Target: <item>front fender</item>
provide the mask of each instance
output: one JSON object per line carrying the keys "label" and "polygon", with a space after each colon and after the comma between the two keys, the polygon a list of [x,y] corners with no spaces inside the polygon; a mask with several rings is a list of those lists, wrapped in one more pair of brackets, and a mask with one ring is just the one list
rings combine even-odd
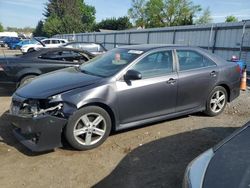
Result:
{"label": "front fender", "polygon": [[112,111],[115,118],[118,122],[119,117],[118,114],[117,99],[115,90],[112,85],[113,84],[104,85],[97,87],[96,87],[89,89],[87,87],[75,89],[65,93],[61,94],[60,100],[61,100],[66,103],[70,106],[74,107],[75,111],[85,106],[90,105],[94,105],[105,106],[109,108]]}

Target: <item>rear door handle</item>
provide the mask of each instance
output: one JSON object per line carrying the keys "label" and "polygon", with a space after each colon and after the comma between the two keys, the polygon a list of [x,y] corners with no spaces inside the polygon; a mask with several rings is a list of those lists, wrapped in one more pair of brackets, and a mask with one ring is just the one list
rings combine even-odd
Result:
{"label": "rear door handle", "polygon": [[176,83],[176,79],[170,78],[167,82],[167,83],[172,85]]}
{"label": "rear door handle", "polygon": [[218,76],[216,74],[216,71],[212,71],[210,74],[210,76],[214,77]]}

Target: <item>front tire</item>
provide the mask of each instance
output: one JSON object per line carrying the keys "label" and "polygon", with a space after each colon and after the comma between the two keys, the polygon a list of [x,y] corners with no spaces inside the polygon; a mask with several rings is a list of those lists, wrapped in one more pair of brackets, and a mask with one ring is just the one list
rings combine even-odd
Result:
{"label": "front tire", "polygon": [[74,148],[78,150],[87,150],[95,148],[99,146],[106,140],[110,133],[111,129],[111,120],[109,114],[103,109],[99,107],[95,106],[88,106],[79,110],[69,118],[69,120],[65,130],[65,135],[66,139],[70,145]]}
{"label": "front tire", "polygon": [[29,48],[27,51],[28,53],[33,52],[36,50],[33,48]]}
{"label": "front tire", "polygon": [[19,83],[18,87],[20,87],[29,81],[35,78],[37,76],[35,75],[29,75],[24,77],[23,77]]}
{"label": "front tire", "polygon": [[209,116],[216,116],[223,112],[226,106],[227,102],[228,96],[227,92],[225,88],[221,86],[216,86],[212,91],[209,96],[207,100],[206,107],[206,109],[204,113],[208,115]]}

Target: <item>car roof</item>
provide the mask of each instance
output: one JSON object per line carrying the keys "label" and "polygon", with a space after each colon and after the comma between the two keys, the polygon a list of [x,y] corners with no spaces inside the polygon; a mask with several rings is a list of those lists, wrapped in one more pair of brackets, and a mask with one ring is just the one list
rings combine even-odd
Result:
{"label": "car roof", "polygon": [[163,49],[167,48],[181,50],[194,50],[199,52],[200,53],[204,54],[214,61],[217,64],[223,64],[227,63],[226,61],[217,55],[213,53],[206,49],[200,47],[194,46],[185,45],[171,44],[141,44],[137,45],[131,45],[121,46],[117,48],[124,49],[133,50],[137,50],[145,52],[157,49]]}
{"label": "car roof", "polygon": [[71,44],[90,44],[103,45],[101,43],[93,42],[82,42],[72,41],[74,42],[70,42],[66,45]]}
{"label": "car roof", "polygon": [[66,39],[54,38],[44,38],[46,39],[42,39],[41,41],[46,40],[59,40],[68,41]]}
{"label": "car roof", "polygon": [[147,51],[155,49],[165,48],[169,47],[170,48],[185,48],[200,49],[199,47],[193,46],[184,45],[170,44],[141,44],[137,45],[131,45],[121,46],[117,48],[128,49],[137,50],[146,51]]}

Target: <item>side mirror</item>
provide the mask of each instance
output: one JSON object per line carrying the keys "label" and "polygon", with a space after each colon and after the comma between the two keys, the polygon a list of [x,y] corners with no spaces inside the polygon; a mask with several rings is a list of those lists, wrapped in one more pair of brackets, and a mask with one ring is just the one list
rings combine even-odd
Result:
{"label": "side mirror", "polygon": [[142,79],[142,77],[141,73],[135,70],[128,70],[126,74],[124,76],[124,80],[137,80]]}

